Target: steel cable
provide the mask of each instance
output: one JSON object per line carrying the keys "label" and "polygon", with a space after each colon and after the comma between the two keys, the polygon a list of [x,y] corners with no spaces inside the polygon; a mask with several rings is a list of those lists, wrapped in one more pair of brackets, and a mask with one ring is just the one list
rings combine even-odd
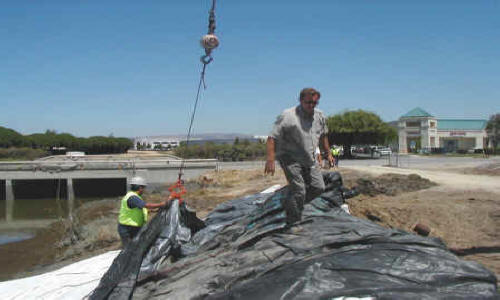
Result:
{"label": "steel cable", "polygon": [[[191,137],[193,125],[200,96],[201,92],[201,85],[206,90],[205,78],[205,74],[207,65],[213,61],[213,57],[211,55],[211,51],[217,47],[219,43],[218,38],[214,35],[215,27],[215,10],[216,0],[212,0],[212,5],[209,13],[209,17],[208,34],[202,38],[201,43],[205,50],[205,55],[201,57],[201,62],[203,63],[203,67],[201,72],[196,94],[194,106],[191,115],[190,119],[188,132],[186,138],[186,142],[185,147],[188,148]],[[186,158],[183,157],[181,163],[179,170],[178,178],[178,182],[181,182],[182,177],[184,168],[185,168]]]}

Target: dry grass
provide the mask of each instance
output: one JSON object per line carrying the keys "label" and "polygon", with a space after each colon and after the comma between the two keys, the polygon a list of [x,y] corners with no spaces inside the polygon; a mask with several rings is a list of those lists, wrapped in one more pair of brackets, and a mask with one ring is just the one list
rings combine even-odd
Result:
{"label": "dry grass", "polygon": [[281,170],[277,170],[274,176],[264,175],[263,170],[259,169],[252,170],[227,170],[216,172],[211,172],[199,177],[198,179],[187,183],[187,187],[192,186],[192,190],[188,188],[188,192],[186,196],[187,203],[197,211],[199,217],[203,217],[217,205],[228,200],[259,192],[273,185],[277,184],[286,185],[286,178]]}
{"label": "dry grass", "polygon": [[[189,206],[195,209],[199,217],[203,217],[217,205],[228,200],[255,193],[275,184],[286,184],[286,180],[281,170],[273,176],[264,176],[263,171],[259,170],[232,170],[207,173],[197,179],[185,183],[188,190],[185,198]],[[93,251],[105,248],[120,248],[120,239],[116,229],[119,210],[119,199],[85,203],[76,213],[76,230],[78,239],[71,244],[69,233],[59,244],[61,248],[66,248],[61,259],[83,256]],[[164,201],[168,192],[145,194],[144,199],[149,202],[156,203]],[[150,213],[150,219],[156,214]]]}
{"label": "dry grass", "polygon": [[500,223],[500,219],[493,217],[492,211],[500,212],[500,205],[492,199],[496,196],[488,193],[447,191],[439,187],[431,189],[408,193],[394,197],[383,196],[371,197],[362,195],[349,201],[350,207],[354,215],[364,218],[369,214],[377,216],[381,219],[381,224],[388,227],[399,228],[410,232],[416,223],[422,223],[428,225],[432,230],[430,235],[443,239],[449,247],[467,248],[474,246],[490,246],[498,244]]}

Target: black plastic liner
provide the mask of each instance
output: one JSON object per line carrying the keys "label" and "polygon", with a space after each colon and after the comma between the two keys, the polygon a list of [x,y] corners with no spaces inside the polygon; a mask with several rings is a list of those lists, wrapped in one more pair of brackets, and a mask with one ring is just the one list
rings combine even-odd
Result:
{"label": "black plastic liner", "polygon": [[202,223],[190,210],[174,201],[169,210],[162,210],[118,256],[91,296],[92,299],[269,299],[341,299],[347,297],[374,299],[500,299],[494,274],[477,263],[459,259],[437,238],[420,237],[403,231],[384,228],[376,224],[351,216],[339,208],[347,196],[356,194],[342,186],[342,179],[337,172],[325,174],[326,192],[305,206],[301,223],[288,229],[281,203],[289,195],[286,187],[270,195],[258,194],[220,204]]}

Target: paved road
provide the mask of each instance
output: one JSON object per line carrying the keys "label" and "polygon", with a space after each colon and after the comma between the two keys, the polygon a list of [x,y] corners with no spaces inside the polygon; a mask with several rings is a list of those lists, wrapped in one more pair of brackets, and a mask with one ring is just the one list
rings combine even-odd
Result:
{"label": "paved road", "polygon": [[[494,163],[500,164],[500,157],[491,157],[487,159],[482,158],[466,157],[427,156],[409,155],[401,155],[399,158],[399,164],[402,168],[427,170],[453,168],[479,167]],[[356,166],[384,166],[389,164],[388,157],[383,157],[379,159],[342,159],[338,165],[347,167]],[[260,168],[264,169],[264,161],[249,161],[247,162],[219,162],[219,166],[221,170],[230,169],[247,169]]]}

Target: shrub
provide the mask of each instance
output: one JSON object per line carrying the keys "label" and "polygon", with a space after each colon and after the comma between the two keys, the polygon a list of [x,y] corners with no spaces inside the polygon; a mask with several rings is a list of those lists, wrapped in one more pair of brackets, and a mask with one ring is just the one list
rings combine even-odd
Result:
{"label": "shrub", "polygon": [[207,143],[203,145],[190,145],[187,147],[183,144],[175,150],[175,154],[180,157],[188,159],[191,158],[216,158],[221,161],[235,161],[252,160],[263,159],[266,154],[266,144],[257,142],[250,142],[246,140],[242,142],[236,142],[232,145],[228,144],[223,144]]}
{"label": "shrub", "polygon": [[0,160],[33,160],[42,157],[46,156],[49,154],[44,150],[40,149],[24,148],[0,148]]}

